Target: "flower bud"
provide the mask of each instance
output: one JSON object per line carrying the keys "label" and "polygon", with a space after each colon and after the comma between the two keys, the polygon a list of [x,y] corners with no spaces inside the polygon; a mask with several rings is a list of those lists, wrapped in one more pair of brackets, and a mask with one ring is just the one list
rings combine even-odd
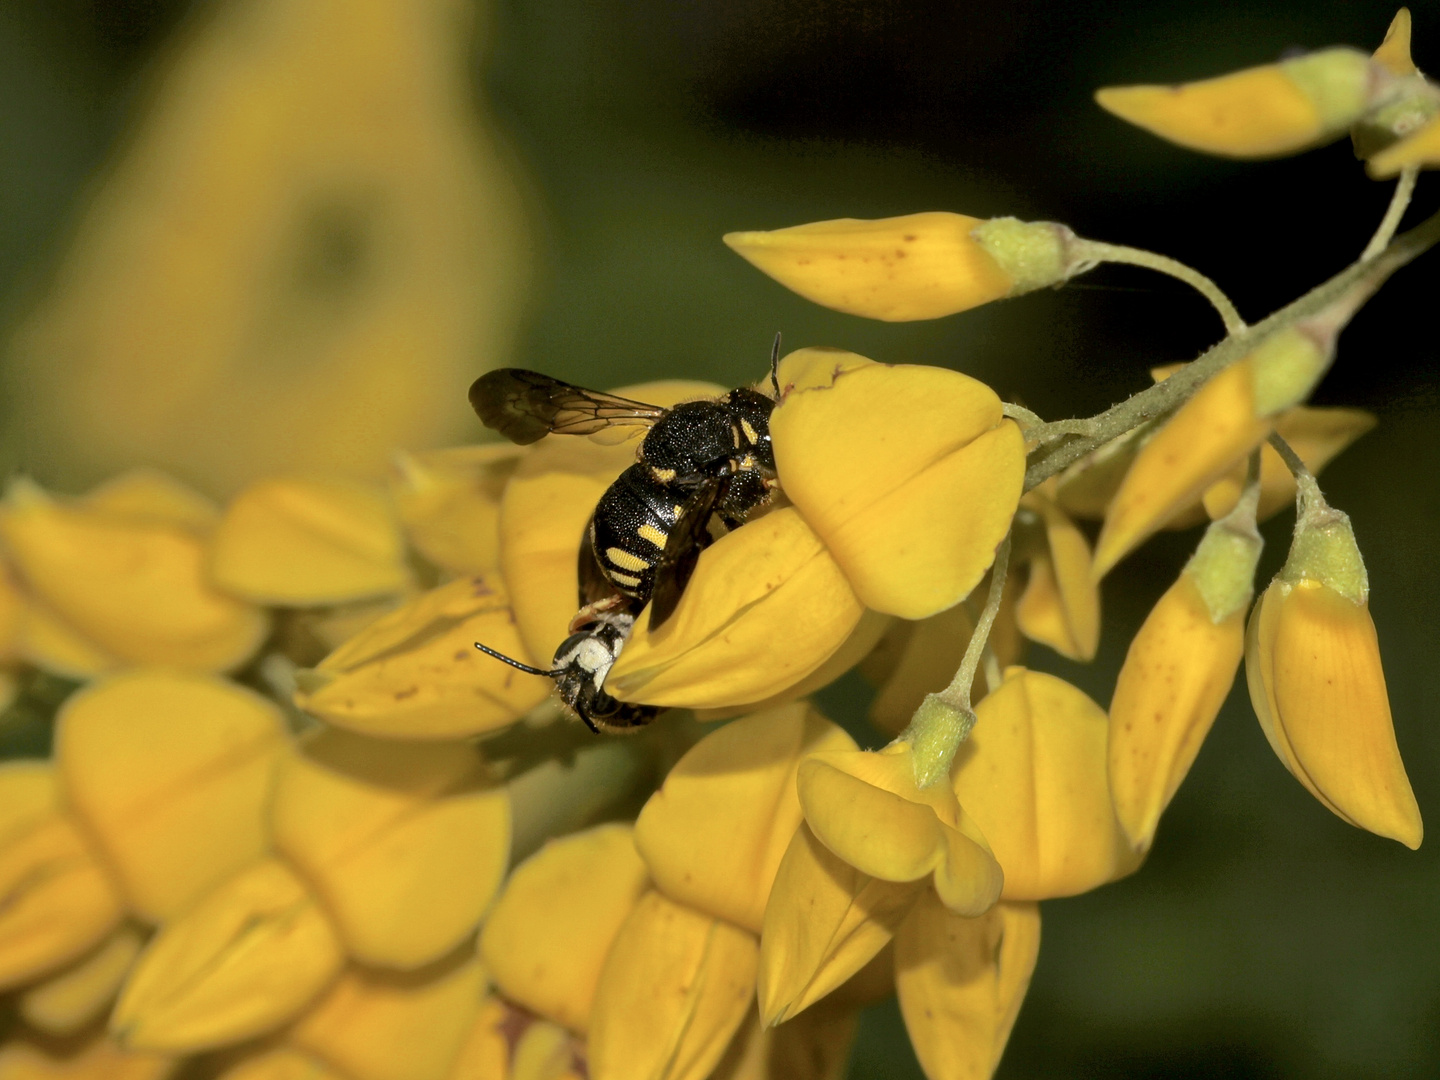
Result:
{"label": "flower bud", "polygon": [[601,972],[591,1016],[588,1043],[589,1075],[595,1080],[703,1080],[712,1072],[754,1001],[758,944],[751,933],[675,902],[652,890],[644,893],[620,929]]}
{"label": "flower bud", "polygon": [[64,1036],[80,1031],[102,1016],[114,1000],[143,945],[143,936],[134,926],[122,925],[94,950],[75,964],[25,991],[18,1001],[20,1014],[30,1026],[51,1035]]}
{"label": "flower bud", "polygon": [[726,244],[763,272],[809,300],[846,313],[888,321],[905,321],[937,318],[1060,282],[1070,274],[1067,245],[1073,234],[1063,226],[1047,223],[1025,223],[1012,218],[985,220],[947,212],[928,212],[878,220],[836,219],[769,231],[728,233],[723,238]]}
{"label": "flower bud", "polygon": [[1094,658],[1100,634],[1100,595],[1091,573],[1091,551],[1087,539],[1053,498],[1037,489],[1022,497],[1021,506],[1037,517],[1044,534],[1023,558],[1029,567],[1028,580],[1014,611],[1020,632],[1072,660],[1088,661]]}
{"label": "flower bud", "polygon": [[180,1063],[170,1056],[149,1052],[124,1049],[103,1034],[93,1034],[78,1043],[41,1040],[23,1036],[0,1046],[0,1076],[8,1080],[165,1080],[175,1073]]}
{"label": "flower bud", "polygon": [[975,730],[956,756],[954,791],[989,842],[1004,873],[1004,900],[1037,900],[1079,894],[1134,872],[1140,862],[1117,822],[1106,781],[1106,744],[1108,721],[1105,712],[1081,691],[1053,675],[1011,667],[1002,685],[977,704]]}
{"label": "flower bud", "polygon": [[393,459],[390,475],[390,492],[410,543],[433,564],[460,576],[491,574],[499,568],[499,517],[501,496],[524,451],[510,444],[491,444],[417,453],[398,452]]}
{"label": "flower bud", "polygon": [[104,853],[133,912],[146,921],[164,922],[268,849],[265,815],[276,764],[289,745],[279,709],[259,695],[214,677],[161,672],[133,672],[98,682],[68,699],[57,717],[56,760],[70,805]]}
{"label": "flower bud", "polygon": [[278,1027],[299,1013],[341,969],[344,951],[328,918],[306,885],[278,859],[264,859],[219,886],[182,915],[167,922],[143,952],[110,1018],[110,1031],[125,1046],[184,1054],[250,1038]]}
{"label": "flower bud", "polygon": [[441,958],[472,932],[497,891],[509,858],[510,807],[505,788],[490,777],[478,754],[468,744],[379,741],[337,730],[325,730],[280,762],[270,815],[275,847],[305,875],[331,915],[350,956],[364,963],[409,970]]}
{"label": "flower bud", "polygon": [[1004,418],[999,398],[983,384],[957,372],[932,367],[878,364],[839,350],[804,349],[785,357],[778,376],[786,394],[770,419],[778,472],[784,491],[835,558],[864,606],[908,619],[921,619],[955,605],[976,586],[1009,528],[1023,484],[1025,448],[1018,426]]}
{"label": "flower bud", "polygon": [[550,695],[551,681],[527,675],[482,653],[474,647],[477,641],[523,661],[528,659],[499,575],[492,575],[458,579],[425,593],[369,624],[311,671],[302,674],[295,705],[329,722],[361,734],[387,738],[456,738],[494,730],[514,722]]}
{"label": "flower bud", "polygon": [[232,500],[214,536],[210,567],[213,580],[227,591],[260,604],[299,607],[335,604],[403,591],[411,581],[402,540],[391,508],[379,489],[355,481],[284,478],[257,482],[244,489]]}
{"label": "flower bud", "polygon": [[646,886],[646,869],[635,849],[631,827],[612,822],[553,840],[514,870],[482,929],[479,948],[498,988],[513,1002],[582,1034],[588,1029],[602,967],[615,939]]}
{"label": "flower bud", "polygon": [[1144,85],[1102,88],[1094,97],[1104,109],[1167,140],[1198,151],[1236,158],[1282,157],[1335,139],[1359,119],[1380,91],[1388,73],[1360,51],[1341,46],[1180,86]]}

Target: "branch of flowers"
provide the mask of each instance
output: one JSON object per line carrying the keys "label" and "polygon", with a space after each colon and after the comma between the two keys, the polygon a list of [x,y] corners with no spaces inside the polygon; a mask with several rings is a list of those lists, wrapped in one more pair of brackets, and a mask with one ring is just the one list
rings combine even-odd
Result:
{"label": "branch of flowers", "polygon": [[1247,327],[1230,299],[1211,279],[1179,261],[1150,251],[1086,239],[1078,238],[1070,243],[1073,256],[1083,261],[1119,263],[1151,269],[1175,278],[1189,285],[1206,298],[1221,316],[1228,334],[1242,333]]}
{"label": "branch of flowers", "polygon": [[1361,262],[1372,258],[1385,248],[1398,227],[1411,200],[1419,171],[1419,165],[1411,165],[1402,169],[1386,212],[1375,233],[1367,244],[1360,257]]}
{"label": "branch of flowers", "polygon": [[1440,241],[1440,211],[1392,241],[1377,257],[1355,263],[1296,300],[1241,333],[1226,338],[1172,376],[1089,419],[1095,433],[1046,447],[1049,425],[1027,432],[1027,439],[1041,446],[1032,454],[1023,489],[1030,490],[1100,446],[1146,422],[1174,410],[1215,374],[1249,354],[1261,340],[1278,330],[1319,313],[1351,291],[1366,299],[1392,274]]}

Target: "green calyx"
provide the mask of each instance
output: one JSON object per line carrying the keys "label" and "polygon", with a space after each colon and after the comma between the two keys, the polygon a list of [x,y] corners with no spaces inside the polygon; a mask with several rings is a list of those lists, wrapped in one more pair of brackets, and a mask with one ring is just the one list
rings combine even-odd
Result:
{"label": "green calyx", "polygon": [[899,740],[911,743],[916,785],[920,788],[929,787],[947,778],[956,752],[968,736],[976,721],[973,711],[957,706],[935,693],[926,694]]}
{"label": "green calyx", "polygon": [[1305,399],[1328,369],[1334,354],[1334,335],[1322,342],[1322,335],[1311,331],[1309,327],[1291,325],[1263,340],[1250,355],[1254,392],[1254,409],[1257,417],[1271,416]]}
{"label": "green calyx", "polygon": [[1254,574],[1264,545],[1255,524],[1255,507],[1243,504],[1228,516],[1211,523],[1184,571],[1192,579],[1205,603],[1211,619],[1217,625],[1248,605],[1253,594]]}
{"label": "green calyx", "polygon": [[1302,483],[1301,508],[1287,561],[1277,577],[1292,586],[1308,579],[1327,586],[1358,605],[1368,601],[1368,577],[1348,515],[1329,507],[1316,489],[1308,493]]}
{"label": "green calyx", "polygon": [[1024,222],[1012,217],[988,219],[970,231],[970,235],[1013,281],[1009,294],[1013,296],[1052,285],[1064,280],[1080,269],[1070,266],[1068,247],[1075,235],[1064,225],[1045,222]]}
{"label": "green calyx", "polygon": [[1328,134],[1338,132],[1349,127],[1361,118],[1371,101],[1372,84],[1372,64],[1369,55],[1352,48],[1338,47],[1319,51],[1281,62],[1281,69],[1316,109],[1323,131]]}

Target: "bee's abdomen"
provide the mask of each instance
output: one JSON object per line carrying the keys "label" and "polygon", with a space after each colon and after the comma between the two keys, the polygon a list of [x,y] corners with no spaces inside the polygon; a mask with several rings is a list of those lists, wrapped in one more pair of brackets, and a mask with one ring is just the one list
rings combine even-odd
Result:
{"label": "bee's abdomen", "polygon": [[619,592],[642,603],[648,602],[654,585],[655,569],[678,515],[680,499],[670,485],[658,479],[649,465],[639,464],[627,468],[601,498],[592,520],[591,534],[595,557],[606,575]]}

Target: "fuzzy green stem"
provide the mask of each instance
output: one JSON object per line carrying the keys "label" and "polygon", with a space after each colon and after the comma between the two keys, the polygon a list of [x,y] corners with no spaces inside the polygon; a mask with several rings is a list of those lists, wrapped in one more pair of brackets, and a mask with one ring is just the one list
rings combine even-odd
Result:
{"label": "fuzzy green stem", "polygon": [[1244,331],[1247,327],[1232,302],[1213,280],[1177,260],[1150,251],[1085,239],[1078,238],[1071,242],[1070,251],[1073,257],[1086,262],[1104,262],[1128,264],[1154,270],[1175,278],[1189,285],[1207,299],[1220,315],[1228,333],[1233,335]]}
{"label": "fuzzy green stem", "polygon": [[1377,229],[1360,256],[1361,262],[1372,258],[1385,248],[1398,227],[1411,200],[1419,171],[1419,165],[1410,165],[1402,169],[1386,212]]}

